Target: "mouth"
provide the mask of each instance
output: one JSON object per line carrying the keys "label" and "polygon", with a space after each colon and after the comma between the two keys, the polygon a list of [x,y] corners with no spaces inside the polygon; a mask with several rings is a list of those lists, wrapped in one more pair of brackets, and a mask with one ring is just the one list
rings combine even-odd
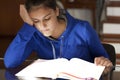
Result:
{"label": "mouth", "polygon": [[41,31],[43,32],[47,32],[51,29],[45,29],[43,30]]}
{"label": "mouth", "polygon": [[44,31],[49,31],[49,29],[45,29]]}

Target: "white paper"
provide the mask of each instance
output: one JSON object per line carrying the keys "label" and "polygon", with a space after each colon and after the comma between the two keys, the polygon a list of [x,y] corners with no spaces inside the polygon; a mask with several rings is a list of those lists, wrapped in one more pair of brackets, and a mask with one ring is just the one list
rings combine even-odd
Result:
{"label": "white paper", "polygon": [[[73,75],[80,78],[89,78],[91,77],[96,79],[99,80],[100,77],[105,67],[103,66],[97,66],[94,64],[77,58],[74,58],[69,61],[67,59],[61,58],[59,59],[58,59],[43,61],[41,62],[39,59],[35,61],[35,62],[25,68],[16,74],[14,75],[18,76],[35,77],[46,77],[54,79],[59,77],[60,78],[65,78],[72,79],[74,78],[74,80],[75,80],[75,78],[76,77],[71,76],[69,76],[72,75]],[[69,75],[66,75],[66,73],[69,74],[71,74]],[[76,80],[78,79],[76,78],[76,79]]]}

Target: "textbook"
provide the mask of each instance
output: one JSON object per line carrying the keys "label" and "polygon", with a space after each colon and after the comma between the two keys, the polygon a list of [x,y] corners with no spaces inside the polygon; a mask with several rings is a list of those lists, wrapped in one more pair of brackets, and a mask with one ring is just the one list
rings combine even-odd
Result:
{"label": "textbook", "polygon": [[[88,62],[84,60],[77,58],[73,58],[70,60],[68,60],[64,58],[57,58],[59,59],[48,60],[44,60],[46,61],[39,59],[35,60],[35,61],[17,73],[15,75],[19,77],[21,76],[24,77],[35,77],[37,78],[44,77],[53,79],[60,78],[72,80],[92,80],[93,77],[95,80],[99,80],[99,78],[100,78],[103,71],[105,67],[104,66],[100,66],[96,65],[93,63]],[[91,79],[88,79],[89,78]]]}

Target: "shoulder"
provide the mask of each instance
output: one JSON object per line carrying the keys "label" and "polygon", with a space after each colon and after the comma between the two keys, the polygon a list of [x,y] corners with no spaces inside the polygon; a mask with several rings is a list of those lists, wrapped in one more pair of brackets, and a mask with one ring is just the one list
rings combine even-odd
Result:
{"label": "shoulder", "polygon": [[80,31],[82,32],[83,30],[83,32],[91,29],[93,27],[91,25],[88,21],[77,19],[75,21],[74,29],[75,28]]}
{"label": "shoulder", "polygon": [[66,16],[68,24],[72,25],[73,26],[80,27],[78,28],[82,27],[84,28],[90,26],[91,26],[89,22],[85,20],[78,19],[74,17],[71,15],[70,14],[70,13],[66,11]]}
{"label": "shoulder", "polygon": [[91,26],[89,22],[84,20],[76,19],[76,24],[79,26],[86,27]]}

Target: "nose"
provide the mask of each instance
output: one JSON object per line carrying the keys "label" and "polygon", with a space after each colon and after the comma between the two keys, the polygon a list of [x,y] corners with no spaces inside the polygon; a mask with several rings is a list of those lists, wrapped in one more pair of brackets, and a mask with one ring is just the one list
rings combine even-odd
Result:
{"label": "nose", "polygon": [[45,22],[41,22],[40,25],[41,28],[46,28],[47,27]]}
{"label": "nose", "polygon": [[45,30],[43,29],[47,27],[45,23],[44,22],[41,22],[37,23],[36,27],[40,30]]}

